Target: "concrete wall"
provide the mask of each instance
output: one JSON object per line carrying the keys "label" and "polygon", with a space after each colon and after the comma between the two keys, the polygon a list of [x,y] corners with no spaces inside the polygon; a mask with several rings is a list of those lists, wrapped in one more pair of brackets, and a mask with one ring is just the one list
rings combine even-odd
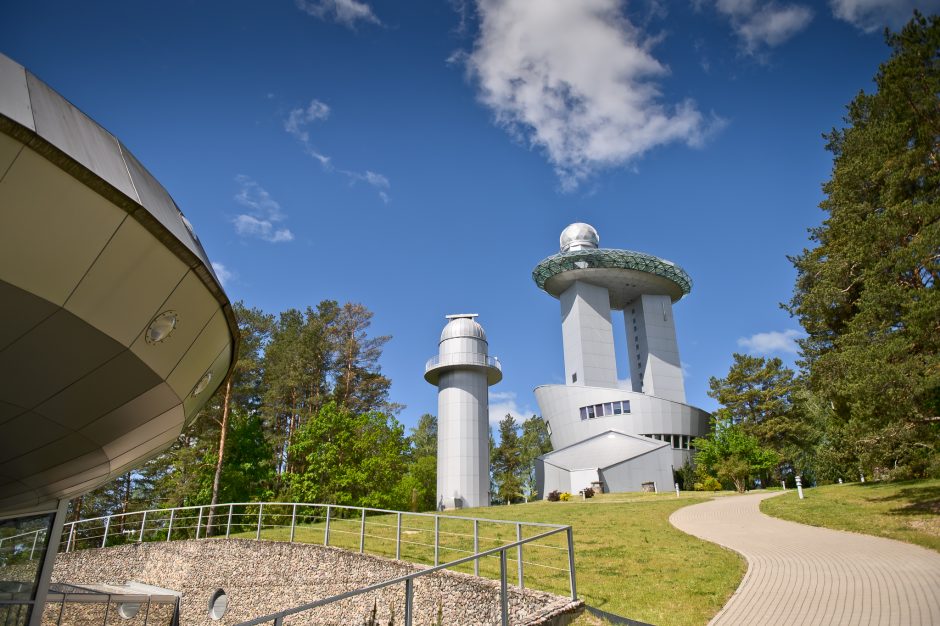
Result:
{"label": "concrete wall", "polygon": [[673,488],[673,476],[671,466],[673,456],[670,448],[664,446],[651,452],[610,467],[602,469],[600,473],[605,489],[611,492],[631,492],[640,491],[643,482],[655,482],[658,491],[667,491]]}
{"label": "concrete wall", "polygon": [[459,500],[461,507],[489,506],[489,471],[488,396],[487,378],[484,371],[477,369],[460,369],[442,372],[439,383],[438,406],[438,424],[437,487],[438,501],[446,509],[455,508],[455,502]]}
{"label": "concrete wall", "polygon": [[630,303],[624,312],[632,390],[682,403],[686,401],[682,372],[670,297],[663,295],[644,295]]}
{"label": "concrete wall", "polygon": [[[134,544],[58,555],[52,580],[77,584],[141,582],[182,592],[181,624],[209,626],[232,624],[420,570],[418,565],[314,545],[265,541],[212,539],[208,540]],[[440,609],[444,624],[499,624],[499,582],[453,572],[443,572],[415,581],[414,624],[436,624]],[[394,611],[395,624],[401,624],[404,610],[404,584],[309,611],[287,620],[292,625],[362,624],[376,603],[378,619],[387,624]],[[510,587],[510,622],[515,625],[562,624],[582,607],[581,601],[532,590]],[[220,622],[208,619],[208,599],[218,589],[224,589],[229,599],[228,611]]]}
{"label": "concrete wall", "polygon": [[617,387],[616,361],[612,329],[608,289],[577,281],[560,296],[566,384],[606,387]]}

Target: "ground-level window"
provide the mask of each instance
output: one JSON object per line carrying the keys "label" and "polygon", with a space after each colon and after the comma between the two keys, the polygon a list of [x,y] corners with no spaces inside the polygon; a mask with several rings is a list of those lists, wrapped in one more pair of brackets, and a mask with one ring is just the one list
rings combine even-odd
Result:
{"label": "ground-level window", "polygon": [[663,441],[670,444],[673,449],[695,450],[691,443],[693,436],[684,434],[644,434],[643,436],[651,438],[659,441]]}

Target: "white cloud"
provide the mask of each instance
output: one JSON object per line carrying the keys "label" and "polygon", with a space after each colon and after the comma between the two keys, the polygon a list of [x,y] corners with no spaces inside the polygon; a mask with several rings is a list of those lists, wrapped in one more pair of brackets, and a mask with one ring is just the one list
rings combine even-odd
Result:
{"label": "white cloud", "polygon": [[652,40],[647,39],[623,14],[624,0],[476,0],[481,29],[471,54],[451,57],[465,61],[468,71],[477,83],[479,100],[495,113],[496,122],[516,137],[544,150],[566,190],[572,190],[599,169],[626,165],[654,147],[673,142],[701,145],[709,132],[720,127],[718,120],[707,121],[691,100],[665,105],[657,81],[670,71],[651,55]]}
{"label": "white cloud", "polygon": [[211,264],[214,272],[220,283],[224,287],[231,281],[237,277],[235,273],[227,268],[224,264],[213,261]]}
{"label": "white cloud", "polygon": [[237,234],[247,237],[256,237],[272,243],[291,241],[294,237],[293,233],[287,228],[278,228],[277,223],[283,221],[286,217],[281,209],[280,205],[271,197],[269,193],[255,181],[244,175],[240,175],[235,178],[240,187],[233,199],[248,211],[236,216],[233,220]]}
{"label": "white cloud", "polygon": [[774,47],[783,43],[807,27],[813,17],[813,12],[809,7],[793,4],[780,4],[774,1],[763,3],[753,0],[716,0],[715,5],[719,12],[729,18],[733,29],[740,39],[747,54],[755,54],[764,47]]}
{"label": "white cloud", "polygon": [[776,331],[755,334],[750,337],[742,337],[737,340],[738,346],[745,348],[749,353],[764,354],[768,354],[776,352],[793,354],[797,354],[799,350],[796,340],[804,335],[801,332],[793,329],[789,329],[782,332]]}
{"label": "white cloud", "polygon": [[331,20],[351,28],[355,26],[358,21],[376,24],[381,24],[381,22],[367,3],[356,0],[294,0],[297,8],[314,17],[324,20]]}
{"label": "white cloud", "polygon": [[517,394],[510,391],[508,392],[489,392],[489,413],[488,417],[490,426],[496,426],[498,422],[505,418],[506,414],[512,414],[519,423],[537,413],[527,405],[520,407],[517,401]]}
{"label": "white cloud", "polygon": [[319,162],[326,171],[339,173],[347,178],[352,184],[363,182],[373,187],[384,203],[388,203],[390,199],[389,195],[390,181],[386,176],[369,170],[362,172],[334,167],[331,157],[321,152],[313,145],[307,128],[311,123],[327,119],[331,111],[330,106],[314,98],[308,106],[296,108],[291,110],[284,122],[284,128],[286,132],[298,140],[307,154]]}
{"label": "white cloud", "polygon": [[915,8],[926,14],[935,13],[940,7],[940,0],[830,0],[830,6],[835,17],[852,24],[863,31],[870,33],[881,29],[887,26],[898,29],[911,19]]}

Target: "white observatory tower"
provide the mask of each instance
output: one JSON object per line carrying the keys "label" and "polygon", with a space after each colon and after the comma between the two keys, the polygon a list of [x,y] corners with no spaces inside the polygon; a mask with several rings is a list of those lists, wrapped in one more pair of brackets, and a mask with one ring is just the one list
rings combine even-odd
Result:
{"label": "white observatory tower", "polygon": [[467,508],[489,505],[489,458],[488,387],[502,380],[501,366],[497,358],[488,356],[488,343],[483,329],[474,319],[477,314],[458,314],[445,316],[449,321],[443,329],[440,339],[438,355],[426,363],[425,379],[438,387],[438,427],[437,500],[439,509]]}

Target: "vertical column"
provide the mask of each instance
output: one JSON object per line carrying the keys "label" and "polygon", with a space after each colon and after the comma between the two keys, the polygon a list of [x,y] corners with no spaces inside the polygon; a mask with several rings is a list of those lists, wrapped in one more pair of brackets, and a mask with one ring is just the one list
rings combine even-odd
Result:
{"label": "vertical column", "polygon": [[662,295],[643,295],[625,307],[624,316],[627,339],[632,390],[682,403],[686,401],[683,378],[670,297]]}
{"label": "vertical column", "polygon": [[576,280],[560,297],[566,384],[617,388],[616,363],[610,309],[609,293],[607,289]]}
{"label": "vertical column", "polygon": [[438,460],[437,494],[447,509],[456,506],[454,499],[459,498],[461,507],[488,506],[489,473],[488,390],[486,375],[479,370],[451,370],[441,374],[439,385]]}

